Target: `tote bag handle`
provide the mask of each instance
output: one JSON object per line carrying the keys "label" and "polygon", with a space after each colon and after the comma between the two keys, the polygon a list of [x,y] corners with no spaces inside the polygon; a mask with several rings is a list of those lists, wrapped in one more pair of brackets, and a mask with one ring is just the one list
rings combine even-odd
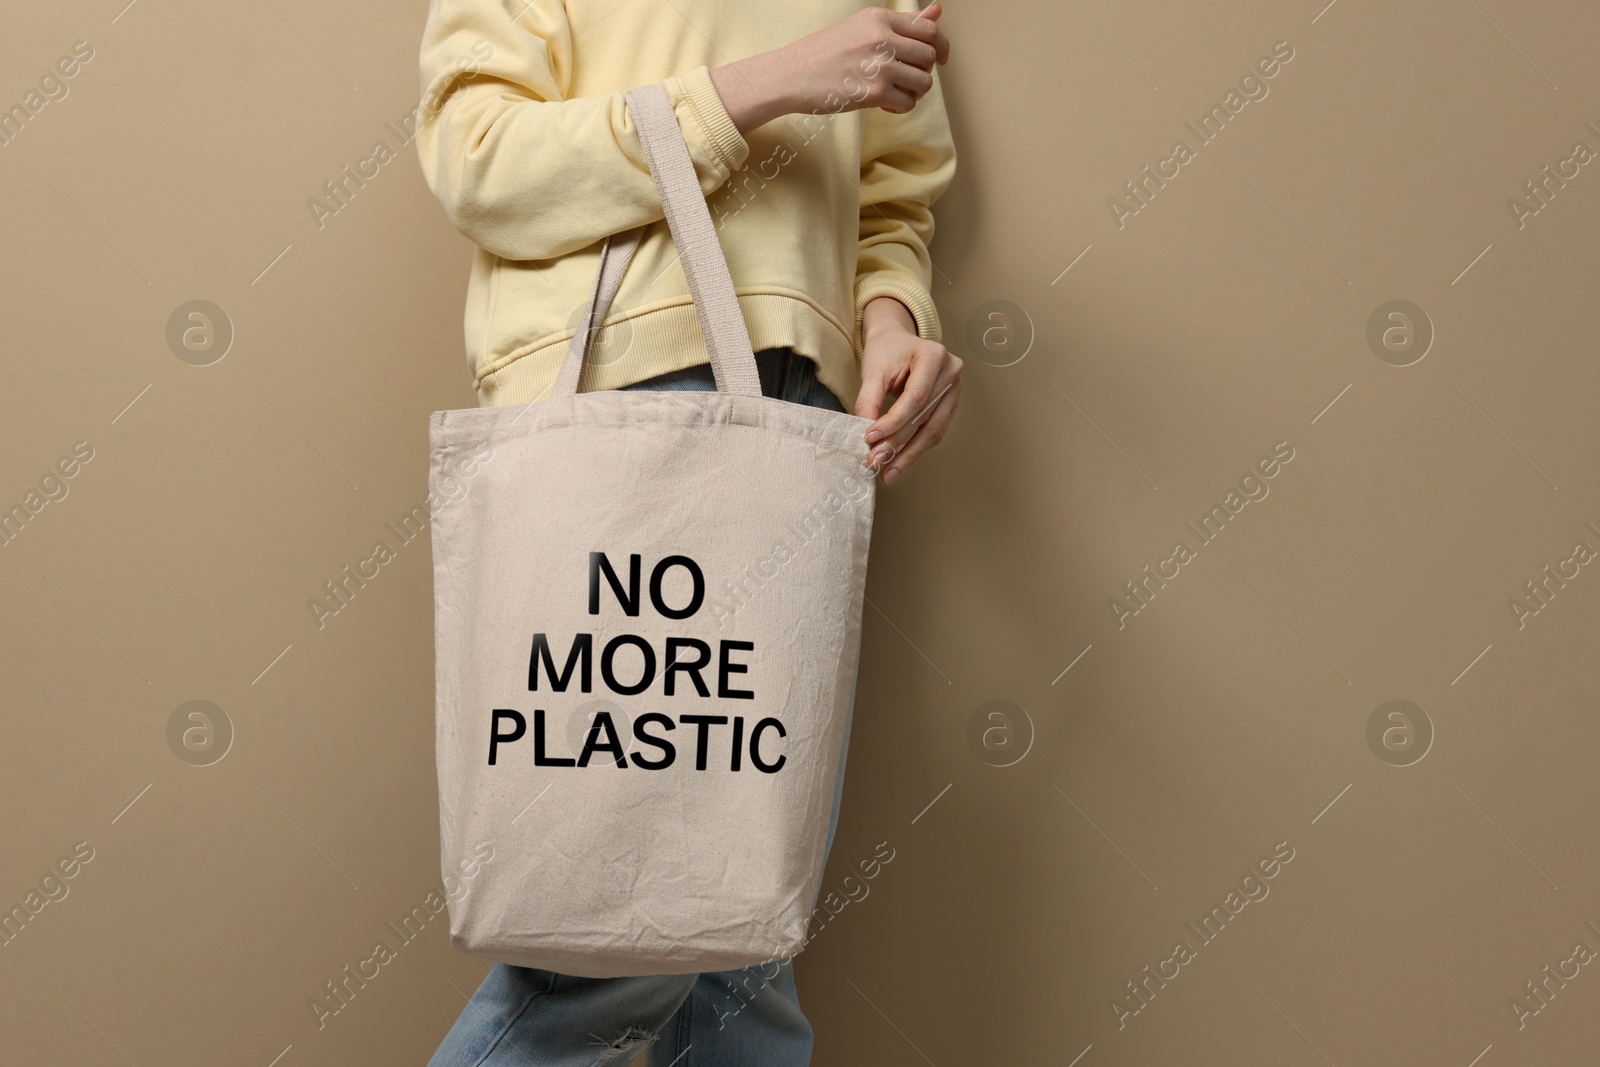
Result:
{"label": "tote bag handle", "polygon": [[[691,159],[665,89],[657,83],[634,88],[625,97],[640,138],[688,284],[719,392],[756,396],[763,395],[748,330],[737,302],[731,276]],[[595,328],[601,323],[647,226],[606,237],[585,312],[573,337],[551,393],[552,398],[576,394]]]}

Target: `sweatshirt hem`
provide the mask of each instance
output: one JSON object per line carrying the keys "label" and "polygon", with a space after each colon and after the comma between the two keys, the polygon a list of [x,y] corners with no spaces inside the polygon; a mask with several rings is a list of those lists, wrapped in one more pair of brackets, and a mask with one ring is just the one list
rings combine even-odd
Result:
{"label": "sweatshirt hem", "polygon": [[[580,387],[584,392],[618,389],[664,373],[706,363],[708,358],[694,305],[687,299],[609,321],[597,332]],[[842,323],[806,299],[786,292],[739,292],[738,299],[755,350],[787,346],[816,362],[818,379],[850,408],[861,385],[853,342]],[[475,386],[480,406],[499,406],[547,399],[575,331],[564,330],[522,347],[514,357],[503,357],[496,367],[477,376]]]}

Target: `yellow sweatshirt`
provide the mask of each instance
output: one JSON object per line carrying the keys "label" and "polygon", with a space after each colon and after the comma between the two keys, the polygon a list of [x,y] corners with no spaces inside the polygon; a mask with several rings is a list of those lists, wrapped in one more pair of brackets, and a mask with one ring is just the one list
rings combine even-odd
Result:
{"label": "yellow sweatshirt", "polygon": [[[934,88],[905,116],[874,109],[784,116],[741,137],[708,76],[711,68],[788,43],[871,5],[849,0],[668,0],[432,0],[419,59],[423,92],[416,142],[424,176],[458,230],[478,245],[468,284],[465,324],[467,355],[483,406],[521,403],[547,397],[593,280],[603,237],[653,222],[625,277],[596,343],[623,355],[585,371],[586,390],[612,389],[708,360],[687,287],[623,94],[636,85],[662,82],[672,103],[712,213],[755,350],[787,345],[818,363],[818,377],[850,408],[859,389],[860,317],[866,301],[885,294],[903,301],[926,339],[942,336],[930,289],[931,206],[954,176],[955,153],[936,73]],[[915,0],[892,0],[891,7],[915,12]],[[840,102],[860,84],[839,87]]]}

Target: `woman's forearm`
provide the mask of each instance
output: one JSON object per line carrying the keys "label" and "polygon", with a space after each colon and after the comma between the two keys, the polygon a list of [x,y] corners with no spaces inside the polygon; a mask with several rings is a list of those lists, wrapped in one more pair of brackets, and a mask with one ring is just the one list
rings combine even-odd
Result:
{"label": "woman's forearm", "polygon": [[742,136],[777,118],[801,109],[798,103],[784,89],[786,81],[780,74],[781,50],[755,55],[711,70],[710,75],[728,113]]}

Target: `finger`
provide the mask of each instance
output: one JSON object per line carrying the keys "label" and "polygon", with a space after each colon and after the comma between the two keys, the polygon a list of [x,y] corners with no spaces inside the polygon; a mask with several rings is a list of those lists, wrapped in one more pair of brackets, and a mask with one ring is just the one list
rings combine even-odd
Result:
{"label": "finger", "polygon": [[882,101],[878,106],[886,112],[897,115],[911,112],[919,99],[916,95],[897,86],[892,85],[884,91]]}
{"label": "finger", "polygon": [[908,442],[930,410],[950,383],[941,376],[934,378],[924,386],[919,375],[915,379],[910,376],[891,405],[888,412],[878,420],[878,446],[898,450]]}
{"label": "finger", "polygon": [[933,86],[933,76],[927,71],[895,61],[880,69],[880,75],[887,76],[891,84],[909,93],[916,100],[921,98]]}
{"label": "finger", "polygon": [[958,380],[933,408],[907,444],[895,454],[882,473],[886,485],[894,481],[944,438],[952,422],[959,403],[961,384]]}
{"label": "finger", "polygon": [[[913,356],[904,386],[899,390],[900,394],[887,412],[866,432],[869,445],[886,440],[893,441],[900,432],[919,415],[953,374],[953,367],[949,375],[945,374],[948,363],[940,346],[924,346]],[[923,354],[937,352],[936,356]]]}
{"label": "finger", "polygon": [[882,376],[873,376],[863,379],[861,388],[854,406],[854,414],[860,417],[876,420],[881,413],[888,387]]}
{"label": "finger", "polygon": [[890,28],[900,35],[923,41],[931,44],[940,33],[937,21],[937,15],[929,16],[931,8],[917,13],[892,11],[888,12]]}
{"label": "finger", "polygon": [[[941,28],[934,24],[934,32],[932,36],[921,38],[933,48],[938,63],[942,64],[948,61],[950,46],[950,41]],[[928,22],[924,18],[922,22]]]}
{"label": "finger", "polygon": [[924,42],[934,47],[940,64],[947,62],[949,51],[949,40],[935,22],[942,13],[942,5],[934,4],[913,16],[902,13],[891,13],[890,25],[898,33]]}
{"label": "finger", "polygon": [[870,449],[867,461],[869,469],[878,471],[888,466],[899,451],[913,440],[927,420],[951,391],[959,385],[958,379],[952,378],[935,392],[932,400],[927,404],[895,435],[879,442]]}
{"label": "finger", "polygon": [[926,70],[930,69],[937,61],[937,52],[934,46],[925,42],[906,37],[898,37],[891,43],[893,60]]}

